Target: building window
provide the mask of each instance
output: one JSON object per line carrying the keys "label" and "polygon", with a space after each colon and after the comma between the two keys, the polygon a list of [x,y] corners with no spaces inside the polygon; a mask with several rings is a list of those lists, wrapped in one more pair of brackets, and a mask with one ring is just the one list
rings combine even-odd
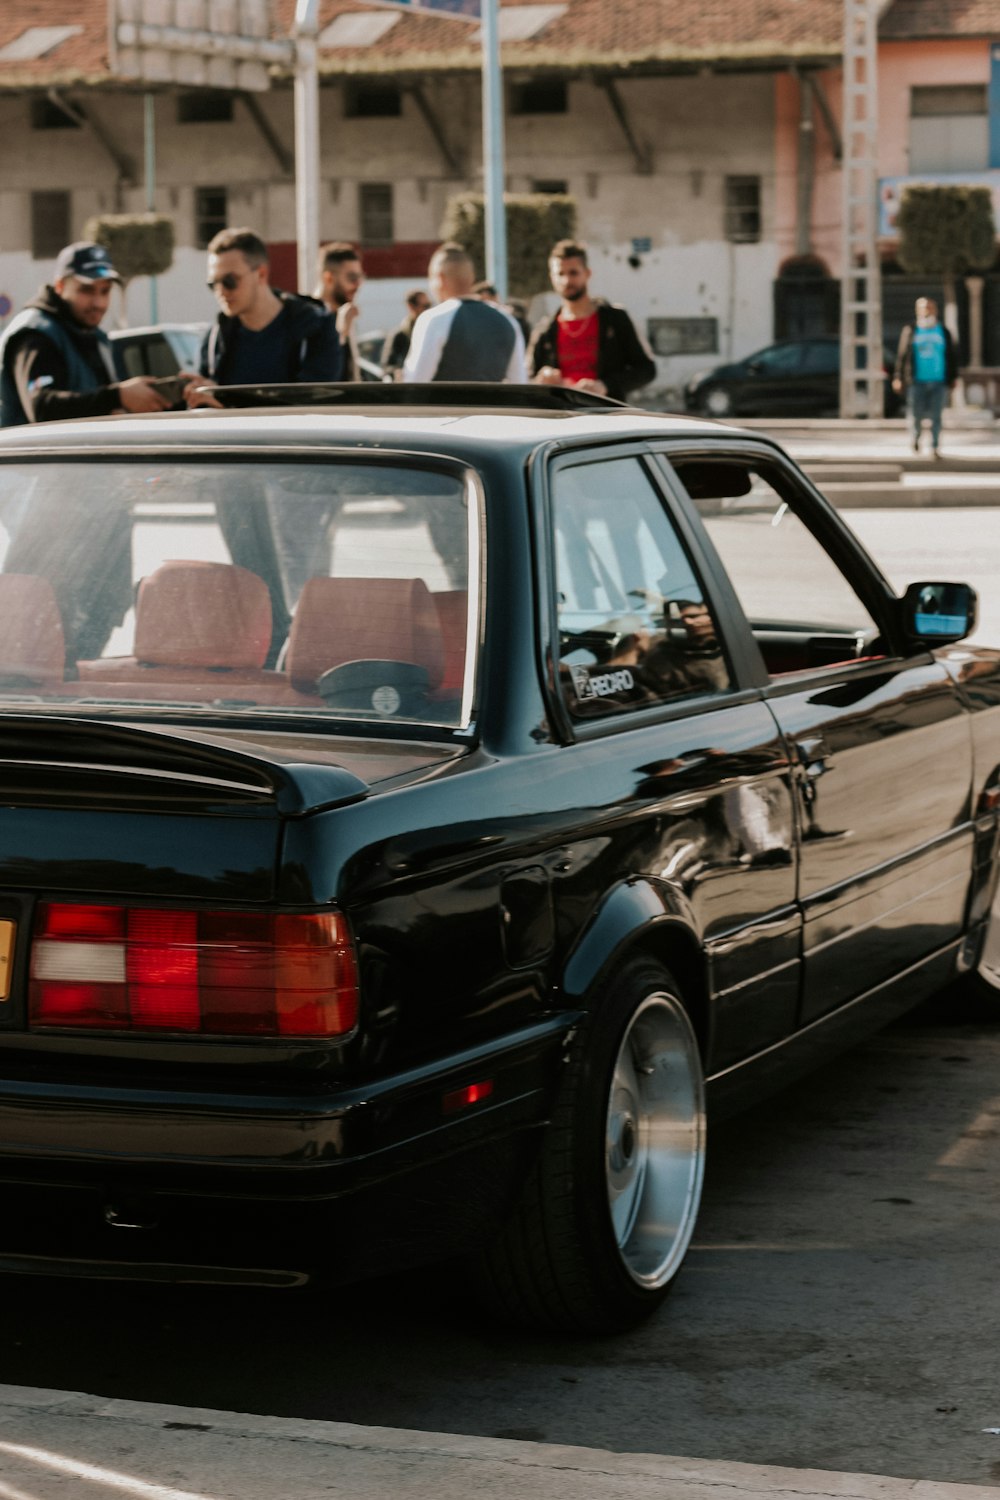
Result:
{"label": "building window", "polygon": [[402,97],[400,87],[393,85],[352,84],[345,91],[345,118],[358,118],[399,117],[402,113]]}
{"label": "building window", "polygon": [[726,176],[725,180],[724,195],[725,236],[730,242],[739,243],[759,242],[761,235],[761,179],[757,176]]}
{"label": "building window", "polygon": [[195,191],[195,241],[198,248],[206,248],[213,237],[228,225],[228,214],[227,191],[225,187],[197,187]]}
{"label": "building window", "polygon": [[30,118],[31,128],[35,130],[74,129],[80,128],[80,123],[48,97],[35,97],[30,100]]}
{"label": "building window", "polygon": [[559,114],[568,112],[568,88],[565,79],[539,79],[513,84],[510,91],[510,112],[516,115]]}
{"label": "building window", "polygon": [[359,216],[360,238],[364,245],[391,245],[394,241],[393,202],[393,187],[391,183],[359,183]]}
{"label": "building window", "polygon": [[914,87],[911,91],[910,148],[910,173],[922,172],[941,173],[987,170],[989,164],[989,124],[987,100],[987,86],[973,85]]}
{"label": "building window", "polygon": [[66,191],[38,191],[31,194],[31,215],[32,255],[35,260],[55,259],[61,249],[71,241],[70,218],[70,193]]}
{"label": "building window", "polygon": [[532,193],[547,195],[565,195],[568,191],[568,182],[563,179],[537,179],[532,182]]}
{"label": "building window", "polygon": [[177,121],[182,124],[228,122],[232,121],[234,116],[233,99],[231,95],[220,90],[184,92],[177,96]]}
{"label": "building window", "polygon": [[718,319],[709,317],[648,318],[647,329],[650,344],[655,354],[665,357],[699,354],[713,354],[718,352]]}

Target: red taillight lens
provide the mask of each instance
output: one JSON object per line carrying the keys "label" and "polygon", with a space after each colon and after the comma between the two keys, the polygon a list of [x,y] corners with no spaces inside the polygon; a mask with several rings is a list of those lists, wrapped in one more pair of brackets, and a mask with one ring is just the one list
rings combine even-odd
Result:
{"label": "red taillight lens", "polygon": [[493,1093],[494,1087],[493,1080],[485,1079],[447,1093],[441,1098],[442,1111],[447,1114],[455,1113],[480,1103],[489,1098]]}
{"label": "red taillight lens", "polygon": [[33,1025],[176,1031],[218,1035],[342,1036],[354,1029],[358,1014],[358,978],[354,945],[345,919],[339,913],[287,914],[176,911],[42,902],[38,909],[31,959],[30,1012]]}

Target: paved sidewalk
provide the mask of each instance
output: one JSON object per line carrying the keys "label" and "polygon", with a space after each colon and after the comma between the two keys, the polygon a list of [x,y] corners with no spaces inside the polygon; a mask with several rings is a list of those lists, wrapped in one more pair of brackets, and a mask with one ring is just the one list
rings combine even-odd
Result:
{"label": "paved sidewalk", "polygon": [[809,421],[750,419],[738,424],[777,440],[805,470],[829,500],[842,509],[1000,508],[1000,429],[991,417],[946,413],[953,419],[942,436],[942,458],[936,462],[927,450],[927,442],[919,455],[913,453],[905,423],[901,420],[870,423],[824,419]]}
{"label": "paved sidewalk", "polygon": [[[930,457],[929,436],[925,433],[920,455],[914,455],[905,419],[889,419],[874,422],[834,419],[732,418],[731,424],[770,435],[784,446],[829,455],[833,458],[869,461],[895,461],[930,469],[941,467]],[[944,463],[954,460],[964,464],[1000,461],[1000,422],[979,412],[969,417],[947,411],[941,441]]]}
{"label": "paved sidewalk", "polygon": [[479,1500],[761,1500],[985,1500],[1000,1497],[998,1488],[717,1462],[279,1418],[105,1399],[79,1394],[0,1385],[0,1500],[211,1500],[466,1500],[471,1493]]}

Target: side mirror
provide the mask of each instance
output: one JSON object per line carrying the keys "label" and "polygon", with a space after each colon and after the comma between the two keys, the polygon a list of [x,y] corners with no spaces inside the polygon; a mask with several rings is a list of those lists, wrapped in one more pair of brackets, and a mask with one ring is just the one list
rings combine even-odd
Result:
{"label": "side mirror", "polygon": [[978,616],[978,599],[975,590],[969,584],[941,582],[918,582],[908,586],[901,601],[903,627],[910,638],[934,647],[961,641],[975,629]]}

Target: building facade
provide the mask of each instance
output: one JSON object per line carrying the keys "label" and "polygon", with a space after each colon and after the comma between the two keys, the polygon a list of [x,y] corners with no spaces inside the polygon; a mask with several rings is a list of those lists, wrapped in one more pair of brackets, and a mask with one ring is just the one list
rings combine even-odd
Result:
{"label": "building facade", "polygon": [[[579,233],[591,246],[595,290],[627,305],[651,341],[663,392],[676,391],[695,370],[748,353],[776,337],[836,327],[839,232],[840,5],[833,0],[622,0],[613,10],[601,0],[503,5],[508,190],[571,193],[577,204]],[[9,0],[0,13],[0,126],[7,149],[0,161],[0,309],[18,308],[46,280],[54,255],[94,214],[155,209],[174,218],[177,243],[174,266],[157,284],[157,311],[163,320],[207,320],[215,308],[204,282],[204,247],[225,224],[250,224],[271,244],[275,281],[291,287],[295,276],[294,129],[291,83],[278,72],[264,94],[212,87],[206,78],[144,86],[113,75],[105,0]],[[370,277],[360,299],[363,332],[396,324],[406,290],[421,281],[450,196],[482,185],[479,44],[465,22],[374,8],[360,0],[323,0],[320,45],[320,236],[357,242]],[[893,0],[883,14],[880,53],[880,174],[885,202],[895,182],[921,172],[1000,171],[1000,88],[996,87],[993,30],[1000,39],[1000,0]],[[128,291],[128,321],[149,321],[149,287],[138,281]],[[290,26],[292,0],[278,0],[273,17],[277,34]],[[168,21],[180,0],[134,0],[158,6]],[[883,251],[891,264],[893,231],[887,220]],[[226,0],[185,0],[206,10]]]}

